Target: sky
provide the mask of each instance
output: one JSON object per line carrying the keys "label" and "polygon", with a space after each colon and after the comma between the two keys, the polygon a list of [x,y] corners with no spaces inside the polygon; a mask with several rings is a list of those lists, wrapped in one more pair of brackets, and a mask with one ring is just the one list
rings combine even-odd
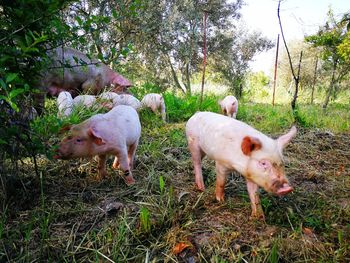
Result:
{"label": "sky", "polygon": [[[342,14],[350,10],[350,0],[282,0],[281,4],[280,15],[284,34],[287,42],[291,40],[303,39],[303,36],[317,33],[319,27],[325,24],[329,7],[331,7],[336,17],[341,17]],[[263,35],[276,42],[277,36],[280,32],[277,14],[278,0],[245,0],[246,5],[241,9],[242,19],[251,31],[256,30],[261,31]],[[275,59],[276,48],[272,48],[270,51],[262,53],[256,56],[250,65],[253,71],[264,71],[267,76],[271,74]],[[283,45],[281,35],[280,37],[280,52]]]}

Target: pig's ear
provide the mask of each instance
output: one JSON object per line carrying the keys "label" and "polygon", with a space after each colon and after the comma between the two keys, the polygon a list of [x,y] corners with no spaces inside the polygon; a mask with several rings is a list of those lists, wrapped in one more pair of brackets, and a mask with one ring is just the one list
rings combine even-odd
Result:
{"label": "pig's ear", "polygon": [[66,125],[62,127],[61,127],[59,131],[58,130],[58,134],[61,134],[71,129],[71,125]]}
{"label": "pig's ear", "polygon": [[95,144],[96,144],[100,146],[105,144],[104,140],[101,137],[97,131],[96,131],[91,128],[89,128],[88,132],[88,136],[90,136]]}
{"label": "pig's ear", "polygon": [[261,142],[258,138],[246,136],[247,137],[244,137],[242,141],[241,146],[242,151],[245,155],[250,156],[252,152],[258,150],[262,148],[262,146]]}
{"label": "pig's ear", "polygon": [[296,134],[297,132],[297,130],[295,126],[293,126],[288,133],[285,134],[279,137],[277,140],[278,147],[282,150],[283,150]]}

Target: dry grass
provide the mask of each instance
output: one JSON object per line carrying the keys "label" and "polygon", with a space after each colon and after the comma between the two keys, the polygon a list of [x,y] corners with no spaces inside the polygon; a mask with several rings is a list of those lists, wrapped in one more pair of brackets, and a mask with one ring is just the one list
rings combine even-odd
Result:
{"label": "dry grass", "polygon": [[[250,220],[250,205],[243,177],[237,174],[231,175],[226,186],[226,202],[216,203],[214,196],[215,172],[213,162],[205,158],[203,169],[207,190],[202,193],[195,190],[192,166],[184,135],[184,124],[161,124],[154,122],[144,125],[141,143],[138,150],[134,173],[137,183],[129,188],[115,170],[109,169],[110,178],[100,181],[95,180],[96,162],[87,160],[61,161],[51,161],[43,157],[38,163],[43,178],[36,178],[30,159],[20,164],[22,175],[7,183],[7,195],[11,200],[5,208],[0,223],[0,262],[27,262],[37,261],[66,262],[317,262],[350,262],[350,135],[329,133],[316,130],[300,130],[297,137],[286,150],[286,171],[295,189],[293,193],[282,198],[272,196],[262,191],[261,196],[266,222]],[[181,251],[174,250],[179,243],[184,243],[187,247]],[[141,215],[145,209],[150,213],[141,219]],[[164,179],[164,188],[159,179]],[[148,222],[150,229],[144,227]],[[111,168],[112,159],[108,162]]]}

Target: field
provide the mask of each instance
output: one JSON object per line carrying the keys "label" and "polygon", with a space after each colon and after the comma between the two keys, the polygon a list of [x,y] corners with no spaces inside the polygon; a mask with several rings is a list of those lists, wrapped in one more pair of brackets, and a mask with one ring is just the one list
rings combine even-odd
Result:
{"label": "field", "polygon": [[[36,175],[32,159],[24,158],[18,165],[21,172],[16,176],[10,176],[10,169],[2,188],[9,200],[2,208],[0,220],[0,262],[253,262],[350,262],[350,123],[349,106],[331,105],[327,112],[322,112],[320,105],[300,105],[299,110],[300,121],[297,136],[285,150],[286,173],[295,190],[282,198],[273,196],[261,190],[260,194],[266,221],[250,219],[250,204],[244,178],[235,172],[230,175],[225,188],[225,202],[219,204],[215,199],[215,171],[214,162],[206,158],[203,165],[206,189],[205,193],[197,191],[194,184],[193,168],[184,133],[185,121],[197,110],[198,96],[182,99],[166,94],[169,123],[163,124],[158,117],[146,111],[141,113],[142,137],[136,156],[134,175],[137,182],[132,186],[127,186],[117,171],[111,168],[112,158],[108,162],[108,170],[110,177],[101,181],[96,180],[96,161],[84,159],[57,161],[43,155],[36,159],[40,176]],[[242,102],[239,109],[238,118],[275,138],[289,129],[294,121],[288,105],[274,106]],[[47,117],[36,124],[47,144],[52,145],[59,141],[59,136],[46,130],[47,124],[54,119]],[[202,109],[219,111],[214,94],[203,102]]]}

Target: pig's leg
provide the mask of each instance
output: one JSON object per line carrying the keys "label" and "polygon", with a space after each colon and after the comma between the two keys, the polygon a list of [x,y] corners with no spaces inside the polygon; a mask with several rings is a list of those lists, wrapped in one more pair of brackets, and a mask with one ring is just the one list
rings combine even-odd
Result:
{"label": "pig's leg", "polygon": [[189,144],[189,150],[190,150],[193,163],[194,167],[195,176],[195,180],[197,187],[199,190],[204,191],[205,189],[202,173],[201,161],[205,154],[201,149],[196,139],[190,137],[188,141],[189,141],[188,146]]}
{"label": "pig's leg", "polygon": [[166,113],[165,106],[163,105],[161,105],[161,113],[162,119],[165,123],[166,121]]}
{"label": "pig's leg", "polygon": [[258,191],[258,185],[254,183],[249,180],[247,180],[247,187],[249,196],[251,203],[252,212],[251,216],[255,218],[262,219],[264,219],[264,214],[261,206],[260,201],[259,195],[257,191]]}
{"label": "pig's leg", "polygon": [[224,190],[227,176],[230,171],[225,167],[220,164],[221,163],[216,162],[216,192],[215,190],[216,195],[216,199],[221,202],[222,201],[224,201]]}
{"label": "pig's leg", "polygon": [[136,151],[138,144],[138,142],[134,143],[133,145],[129,146],[128,153],[128,160],[130,169],[132,170],[134,165],[134,159]]}
{"label": "pig's leg", "polygon": [[116,156],[118,159],[119,163],[119,167],[124,173],[124,178],[127,185],[130,185],[135,183],[135,181],[132,175],[129,165],[127,150],[128,149],[123,149],[123,150],[118,152],[116,155]]}
{"label": "pig's leg", "polygon": [[107,176],[106,165],[106,155],[99,155],[98,158],[98,179],[100,180],[106,177]]}
{"label": "pig's leg", "polygon": [[225,115],[227,115],[227,111],[225,107],[223,110],[222,108],[223,115],[227,116]]}

